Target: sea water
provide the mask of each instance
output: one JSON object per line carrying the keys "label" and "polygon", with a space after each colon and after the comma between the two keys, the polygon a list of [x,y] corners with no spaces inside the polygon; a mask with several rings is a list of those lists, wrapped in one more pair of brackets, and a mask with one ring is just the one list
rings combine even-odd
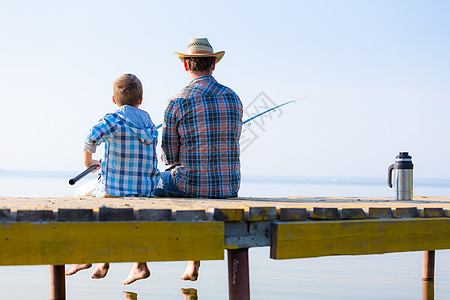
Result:
{"label": "sea water", "polygon": [[[409,299],[422,299],[422,252],[410,252],[376,255],[354,256],[339,256],[286,260],[273,260],[269,258],[269,247],[249,249],[251,299]],[[66,289],[67,299],[134,299],[180,299],[186,299],[182,294],[182,289],[195,289],[199,299],[228,299],[227,261],[202,261],[199,280],[195,282],[186,282],[179,279],[187,262],[149,262],[152,274],[149,279],[138,281],[126,287],[121,283],[131,269],[132,263],[113,263],[106,278],[98,280],[90,279],[92,268],[66,278]],[[264,197],[303,196],[334,196],[375,197],[393,196],[393,191],[387,187],[383,179],[315,178],[269,178],[244,176],[239,196]],[[49,299],[49,266],[10,266],[0,267],[1,299]],[[45,177],[38,175],[26,177],[17,173],[15,177],[0,176],[0,196],[27,196],[31,197],[50,196],[71,196],[76,188],[68,185],[68,176]],[[450,250],[436,251],[436,264],[434,290],[434,299],[450,299]],[[443,180],[416,180],[414,195],[435,196],[450,196],[450,182]]]}

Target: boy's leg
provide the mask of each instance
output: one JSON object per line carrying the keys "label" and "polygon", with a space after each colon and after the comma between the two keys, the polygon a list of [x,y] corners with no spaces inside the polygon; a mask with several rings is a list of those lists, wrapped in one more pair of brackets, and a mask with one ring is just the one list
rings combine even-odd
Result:
{"label": "boy's leg", "polygon": [[92,274],[91,273],[91,278],[96,279],[100,279],[105,277],[106,276],[110,266],[109,263],[98,263],[96,266],[96,268]]}
{"label": "boy's leg", "polygon": [[73,264],[67,271],[66,269],[65,275],[72,275],[78,272],[78,271],[90,268],[93,265],[91,264]]}
{"label": "boy's leg", "polygon": [[198,277],[199,269],[200,265],[200,261],[189,261],[185,271],[183,275],[182,274],[181,279],[185,280],[196,281]]}
{"label": "boy's leg", "polygon": [[124,286],[132,283],[136,281],[137,280],[148,278],[151,274],[149,269],[147,265],[147,263],[139,263],[135,262],[128,276],[123,282]]}
{"label": "boy's leg", "polygon": [[99,180],[98,179],[94,179],[82,185],[75,190],[74,195],[76,197],[88,196],[92,196],[99,182]]}

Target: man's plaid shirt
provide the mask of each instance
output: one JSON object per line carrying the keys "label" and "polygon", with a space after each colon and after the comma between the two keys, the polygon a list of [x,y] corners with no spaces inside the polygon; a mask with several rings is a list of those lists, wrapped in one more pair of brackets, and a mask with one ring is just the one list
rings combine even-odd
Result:
{"label": "man's plaid shirt", "polygon": [[105,148],[103,157],[101,163],[101,177],[93,196],[98,197],[109,196],[134,196],[153,197],[155,189],[159,179],[159,172],[157,168],[157,158],[156,149],[158,132],[155,126],[147,112],[131,106],[125,105],[118,109],[116,112],[105,115],[90,131],[85,140],[84,150],[89,152],[94,153],[98,145],[105,143]]}
{"label": "man's plaid shirt", "polygon": [[243,111],[240,99],[230,88],[220,84],[211,76],[203,76],[193,80],[189,85],[171,99],[165,111],[162,138],[162,159],[167,165],[180,165],[172,170],[172,177],[176,186],[193,197],[202,197],[219,198],[236,197],[240,186],[240,154],[239,141],[241,132]]}

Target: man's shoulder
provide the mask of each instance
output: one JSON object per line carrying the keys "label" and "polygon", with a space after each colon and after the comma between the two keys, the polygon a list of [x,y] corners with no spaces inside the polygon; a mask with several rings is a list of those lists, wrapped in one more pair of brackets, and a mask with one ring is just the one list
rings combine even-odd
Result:
{"label": "man's shoulder", "polygon": [[231,88],[215,80],[211,80],[213,81],[208,81],[204,82],[200,81],[198,82],[193,82],[184,88],[172,98],[180,98],[185,99],[204,95],[205,94],[218,94],[216,95],[225,94],[232,94],[237,95]]}

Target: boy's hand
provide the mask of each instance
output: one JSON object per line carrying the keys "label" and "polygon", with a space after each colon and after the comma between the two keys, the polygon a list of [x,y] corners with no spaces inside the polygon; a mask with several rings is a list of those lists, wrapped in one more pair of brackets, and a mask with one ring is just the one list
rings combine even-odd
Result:
{"label": "boy's hand", "polygon": [[95,165],[99,166],[94,170],[92,172],[92,173],[98,171],[100,169],[101,165],[100,161],[92,159],[92,153],[85,151],[84,159],[84,163],[87,169],[88,168],[94,165]]}
{"label": "boy's hand", "polygon": [[93,173],[97,171],[101,168],[101,163],[100,161],[91,159],[91,162],[88,166],[86,163],[86,167],[88,168],[94,165],[95,165],[99,166],[94,170],[91,172]]}

